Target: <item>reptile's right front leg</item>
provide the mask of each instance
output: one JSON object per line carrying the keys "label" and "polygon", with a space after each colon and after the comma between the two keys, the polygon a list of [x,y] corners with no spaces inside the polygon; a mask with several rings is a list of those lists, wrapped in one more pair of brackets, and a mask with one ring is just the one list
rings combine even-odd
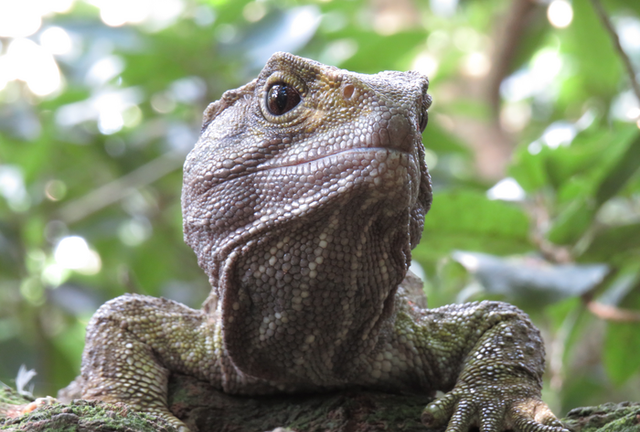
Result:
{"label": "reptile's right front leg", "polygon": [[203,312],[194,310],[173,301],[137,295],[125,295],[108,302],[98,310],[90,322],[87,331],[87,342],[82,359],[82,375],[84,379],[83,398],[111,402],[123,402],[137,410],[151,413],[163,418],[182,431],[188,431],[187,427],[167,409],[167,383],[170,372],[181,372],[207,381],[217,386],[222,386],[224,380],[222,374],[223,365],[221,336],[215,323],[208,322]]}
{"label": "reptile's right front leg", "polygon": [[499,432],[507,429],[516,432],[568,432],[541,399],[542,375],[544,368],[544,348],[539,331],[533,325],[526,314],[513,306],[505,303],[485,301],[460,305],[451,305],[436,309],[422,311],[422,318],[414,325],[419,349],[424,355],[423,363],[431,365],[431,380],[439,389],[447,392],[444,396],[433,402],[425,410],[421,419],[430,427],[447,426],[446,432],[465,432],[472,426],[478,426],[482,432]]}

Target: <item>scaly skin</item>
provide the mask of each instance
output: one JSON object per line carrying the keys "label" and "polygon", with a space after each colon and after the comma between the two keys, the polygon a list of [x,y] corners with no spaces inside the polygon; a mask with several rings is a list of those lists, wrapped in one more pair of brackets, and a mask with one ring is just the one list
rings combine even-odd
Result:
{"label": "scaly skin", "polygon": [[232,394],[258,394],[333,389],[356,385],[385,390],[448,393],[425,409],[422,421],[432,426],[448,424],[447,432],[461,432],[476,424],[482,431],[553,432],[565,431],[540,398],[545,353],[539,333],[524,313],[505,303],[487,302],[448,306],[431,310],[419,308],[407,299],[405,278],[413,249],[420,240],[424,217],[431,203],[431,189],[421,137],[430,103],[427,78],[415,72],[384,72],[374,75],[356,74],[283,53],[274,54],[256,80],[228,93],[207,108],[201,137],[185,163],[183,197],[185,239],[194,250],[213,288],[201,312],[168,300],[132,295],[120,297],[102,306],[89,325],[82,369],[84,398],[126,402],[138,409],[155,413],[186,429],[166,408],[166,382],[171,371],[196,376]]}

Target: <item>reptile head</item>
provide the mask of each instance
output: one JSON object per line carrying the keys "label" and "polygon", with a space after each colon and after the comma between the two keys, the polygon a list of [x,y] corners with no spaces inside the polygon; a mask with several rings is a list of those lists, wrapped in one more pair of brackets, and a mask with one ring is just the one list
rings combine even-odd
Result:
{"label": "reptile head", "polygon": [[410,246],[415,247],[420,239],[424,216],[429,209],[432,197],[430,179],[425,162],[421,134],[426,126],[431,98],[427,93],[428,79],[416,71],[402,72],[388,71],[373,75],[358,74],[285,53],[276,53],[269,60],[257,79],[237,89],[228,91],[205,111],[201,137],[187,159],[184,166],[183,207],[185,239],[202,259],[201,249],[219,248],[242,231],[258,236],[290,221],[312,221],[307,215],[317,209],[325,211],[330,201],[340,201],[346,208],[351,199],[368,197],[386,202],[394,210],[403,207],[410,215],[410,223],[406,228],[410,235]]}
{"label": "reptile head", "polygon": [[[410,261],[410,250],[419,242],[425,215],[432,199],[421,134],[427,122],[427,109],[431,103],[427,78],[416,72],[384,72],[374,75],[357,74],[285,53],[274,53],[256,80],[225,94],[205,110],[202,135],[184,165],[183,208],[185,239],[192,246],[222,301],[222,309],[229,329],[236,323],[248,337],[258,337],[257,319],[250,317],[278,310],[304,314],[305,304],[323,304],[335,318],[350,313],[348,302],[361,295],[358,313],[363,321],[373,321],[391,306],[385,303],[404,276]],[[358,338],[371,330],[373,325],[362,324]],[[329,301],[325,299],[330,290],[340,291]]]}

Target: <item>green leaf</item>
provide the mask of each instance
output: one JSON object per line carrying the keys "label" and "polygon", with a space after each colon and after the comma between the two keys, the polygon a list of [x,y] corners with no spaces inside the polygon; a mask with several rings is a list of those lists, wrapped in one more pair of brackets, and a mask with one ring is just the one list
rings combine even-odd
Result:
{"label": "green leaf", "polygon": [[547,234],[547,238],[551,241],[557,244],[571,244],[577,241],[591,225],[595,215],[595,209],[593,203],[585,197],[574,201],[556,218],[552,227]]}
{"label": "green leaf", "polygon": [[422,242],[414,251],[414,256],[419,260],[432,261],[449,254],[452,250],[461,249],[471,251],[482,251],[499,255],[521,253],[533,249],[528,237],[529,223],[527,215],[517,206],[497,200],[490,200],[483,194],[467,191],[455,191],[435,193],[433,206],[426,218]]}
{"label": "green leaf", "polygon": [[609,5],[614,5],[619,8],[621,8],[624,10],[628,10],[630,9],[634,11],[636,15],[640,16],[640,2],[631,1],[627,0],[610,0],[606,3]]}
{"label": "green leaf", "polygon": [[590,96],[608,95],[615,92],[618,85],[622,69],[620,60],[613,47],[610,35],[605,31],[590,2],[583,0],[572,3],[574,14],[572,24],[565,30],[562,41],[565,42],[564,47],[576,62],[575,67],[581,73],[574,78],[581,81]]}
{"label": "green leaf", "polygon": [[[633,375],[640,371],[640,346],[640,322],[616,322],[610,321],[607,325],[607,332],[605,338],[603,357],[603,361],[607,374],[616,385],[622,384],[626,381]],[[633,283],[631,292],[620,301],[616,301],[614,296],[609,297],[614,301],[614,306],[640,313],[640,287],[637,269],[634,274],[628,274],[627,276],[633,279],[627,282]]]}
{"label": "green leaf", "polygon": [[449,132],[439,126],[431,121],[423,134],[423,142],[426,149],[441,153],[457,153],[466,155],[470,154],[470,152],[459,139]]}
{"label": "green leaf", "polygon": [[[510,167],[509,172],[527,192],[532,192],[548,186],[559,191],[563,200],[573,197],[598,196],[598,205],[615,195],[634,174],[640,166],[640,132],[635,125],[616,124],[614,129],[598,127],[591,128],[578,134],[569,146],[561,146],[551,149],[543,145],[540,152],[532,155],[525,146],[521,147],[514,156],[514,161]],[[567,183],[572,183],[571,189],[567,189]]]}
{"label": "green leaf", "polygon": [[467,117],[474,120],[487,121],[492,120],[492,109],[488,103],[470,99],[459,99],[449,104],[447,108],[453,114],[457,116]]}
{"label": "green leaf", "polygon": [[637,127],[624,125],[613,131],[602,131],[586,132],[579,135],[570,146],[557,148],[551,151],[541,152],[538,156],[546,158],[546,173],[552,185],[558,192],[558,200],[564,202],[571,200],[559,213],[547,235],[548,239],[557,244],[575,244],[591,226],[598,208],[607,200],[619,192],[633,176],[640,165],[640,139]]}
{"label": "green leaf", "polygon": [[595,193],[603,179],[614,174],[620,161],[628,150],[629,145],[639,132],[635,126],[617,124],[615,128],[595,128],[579,133],[568,147],[562,146],[538,154],[546,159],[546,169],[551,183],[555,189],[561,189],[566,182],[580,179],[584,184],[584,189],[590,196]]}
{"label": "green leaf", "polygon": [[526,192],[533,192],[544,187],[549,181],[545,165],[545,160],[548,150],[545,146],[540,153],[534,155],[529,152],[526,146],[522,146],[514,155],[514,161],[509,168],[509,175],[517,181]]}
{"label": "green leaf", "polygon": [[[636,322],[629,323],[617,322],[608,322],[607,327],[606,338],[604,343],[603,362],[608,375],[616,385],[621,385],[640,370],[640,323]],[[632,309],[636,311],[640,310],[640,291],[636,285],[636,290],[619,306]]]}
{"label": "green leaf", "polygon": [[350,70],[356,70],[363,73],[376,73],[382,70],[393,68],[398,68],[397,64],[405,58],[405,50],[397,48],[400,47],[413,47],[423,42],[426,35],[425,31],[410,31],[397,33],[392,35],[382,36],[374,32],[364,32],[360,30],[355,30],[351,27],[335,34],[341,38],[355,38],[358,42],[358,50],[353,56],[345,61],[340,67]]}
{"label": "green leaf", "polygon": [[572,178],[578,176],[592,180],[599,168],[603,168],[603,162],[607,160],[606,157],[611,154],[612,142],[615,143],[620,141],[617,136],[612,136],[611,132],[607,130],[598,130],[594,131],[588,131],[578,134],[569,146],[560,146],[548,152],[546,169],[554,187],[558,189],[566,182]]}
{"label": "green leaf", "polygon": [[621,155],[616,163],[610,169],[607,175],[602,181],[596,193],[596,198],[598,205],[600,205],[618,193],[622,189],[629,179],[639,171],[640,167],[640,131],[633,126],[630,138],[636,138],[629,143],[625,151]]}
{"label": "green leaf", "polygon": [[640,253],[640,223],[626,225],[613,227],[597,232],[580,259],[588,261],[607,261],[612,259],[616,255],[626,253]]}
{"label": "green leaf", "polygon": [[572,202],[572,201],[589,195],[593,189],[591,182],[583,176],[573,176],[560,186],[557,192],[557,200],[558,204],[563,204]]}
{"label": "green leaf", "polygon": [[77,319],[67,323],[62,331],[51,338],[53,355],[57,361],[52,361],[51,367],[55,368],[56,385],[56,389],[66,385],[75,378],[76,374],[80,370],[80,366],[84,344],[86,325],[89,317],[82,320]]}

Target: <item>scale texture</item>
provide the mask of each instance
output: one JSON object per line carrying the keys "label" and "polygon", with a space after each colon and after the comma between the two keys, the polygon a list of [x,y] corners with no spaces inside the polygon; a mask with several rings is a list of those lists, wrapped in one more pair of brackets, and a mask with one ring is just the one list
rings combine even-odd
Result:
{"label": "scale texture", "polygon": [[225,94],[206,109],[201,137],[185,162],[182,200],[185,240],[193,249],[213,288],[201,311],[168,300],[135,295],[120,296],[101,307],[89,324],[82,368],[83,398],[128,404],[134,408],[162,416],[177,427],[189,429],[167,409],[167,379],[172,372],[196,377],[230,394],[247,395],[322,391],[352,387],[433,395],[439,390],[446,394],[426,407],[421,417],[426,426],[447,426],[447,432],[462,432],[475,425],[483,431],[552,432],[565,431],[540,398],[545,351],[539,333],[524,313],[509,304],[488,301],[430,309],[422,308],[412,295],[416,284],[408,273],[412,248],[418,244],[432,196],[422,141],[430,101],[427,78],[416,72],[384,72],[374,75],[357,74],[285,53],[274,53],[256,80]]}

